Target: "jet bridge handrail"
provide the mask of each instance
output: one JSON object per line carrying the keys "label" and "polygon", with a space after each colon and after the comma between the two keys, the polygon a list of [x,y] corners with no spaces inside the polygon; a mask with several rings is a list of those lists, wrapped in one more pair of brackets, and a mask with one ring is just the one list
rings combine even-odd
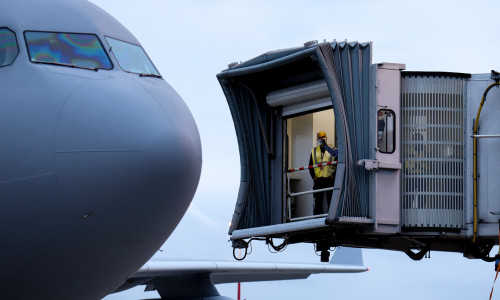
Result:
{"label": "jet bridge handrail", "polygon": [[295,196],[311,194],[316,193],[323,192],[327,191],[334,190],[334,187],[330,187],[328,188],[318,189],[314,190],[310,190],[302,192],[292,193],[288,194],[287,196],[291,197],[295,197]]}
{"label": "jet bridge handrail", "polygon": [[[333,161],[331,162],[321,163],[313,165],[285,170],[286,175],[287,179],[286,203],[288,219],[292,222],[291,215],[290,198],[302,195],[312,194],[322,192],[330,191],[336,189],[333,187],[325,188],[321,189],[311,190],[300,192],[292,193],[290,190],[290,174],[297,171],[302,171],[312,169],[317,167],[321,167],[331,165],[336,165],[339,161]],[[328,214],[323,215],[315,215],[304,217],[298,218],[294,218],[293,221],[304,220],[312,218],[316,218],[322,216],[328,216]]]}

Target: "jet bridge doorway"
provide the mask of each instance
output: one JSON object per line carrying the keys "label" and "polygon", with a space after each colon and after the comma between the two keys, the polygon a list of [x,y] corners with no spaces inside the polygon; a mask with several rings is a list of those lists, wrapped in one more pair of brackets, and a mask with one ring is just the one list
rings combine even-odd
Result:
{"label": "jet bridge doorway", "polygon": [[[317,145],[316,133],[322,131],[326,133],[327,137],[327,142],[331,148],[336,148],[335,136],[335,117],[333,109],[329,109],[307,113],[297,116],[290,117],[284,120],[286,128],[286,140],[285,157],[286,161],[284,171],[284,181],[286,185],[286,190],[284,194],[285,208],[284,216],[287,222],[300,221],[320,217],[326,217],[326,215],[313,215],[314,202],[312,190],[314,183],[308,168],[312,148]],[[324,198],[323,208],[327,206]]]}

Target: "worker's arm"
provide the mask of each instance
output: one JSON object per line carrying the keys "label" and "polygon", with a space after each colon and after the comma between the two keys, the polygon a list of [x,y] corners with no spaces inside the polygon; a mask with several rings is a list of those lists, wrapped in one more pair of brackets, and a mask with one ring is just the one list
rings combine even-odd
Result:
{"label": "worker's arm", "polygon": [[324,146],[327,152],[334,157],[337,157],[338,155],[338,151],[337,149],[333,149],[329,147],[329,146],[325,144]]}

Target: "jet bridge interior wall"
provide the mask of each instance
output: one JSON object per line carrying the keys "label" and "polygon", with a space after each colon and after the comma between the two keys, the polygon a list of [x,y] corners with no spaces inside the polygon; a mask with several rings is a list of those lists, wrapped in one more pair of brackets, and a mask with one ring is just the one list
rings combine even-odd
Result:
{"label": "jet bridge interior wall", "polygon": [[466,77],[460,76],[403,72],[401,103],[402,141],[401,150],[403,171],[402,172],[402,193],[401,197],[402,219],[402,226],[412,228],[464,228],[465,189],[465,166],[464,117]]}

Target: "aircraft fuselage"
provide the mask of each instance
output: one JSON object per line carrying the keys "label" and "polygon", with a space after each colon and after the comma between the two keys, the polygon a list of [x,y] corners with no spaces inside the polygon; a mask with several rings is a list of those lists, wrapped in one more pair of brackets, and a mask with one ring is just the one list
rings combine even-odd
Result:
{"label": "aircraft fuselage", "polygon": [[[136,39],[118,22],[102,10],[85,1],[2,1],[0,16],[1,37],[7,39],[15,37],[18,53],[12,63],[0,67],[0,248],[0,299],[98,299],[111,292],[150,258],[171,234],[187,209],[197,187],[201,168],[201,147],[198,131],[188,108],[172,87],[155,73],[146,74],[126,66],[127,50],[120,61],[119,45],[115,45],[115,54],[110,44],[122,42],[141,47]],[[101,45],[101,59],[109,59],[109,64],[86,66],[89,56],[72,60],[72,66],[57,63],[62,57],[88,50],[82,38],[93,38],[93,50]],[[56,43],[77,49],[72,53],[63,52],[59,58]],[[28,40],[32,32],[36,38]]]}

